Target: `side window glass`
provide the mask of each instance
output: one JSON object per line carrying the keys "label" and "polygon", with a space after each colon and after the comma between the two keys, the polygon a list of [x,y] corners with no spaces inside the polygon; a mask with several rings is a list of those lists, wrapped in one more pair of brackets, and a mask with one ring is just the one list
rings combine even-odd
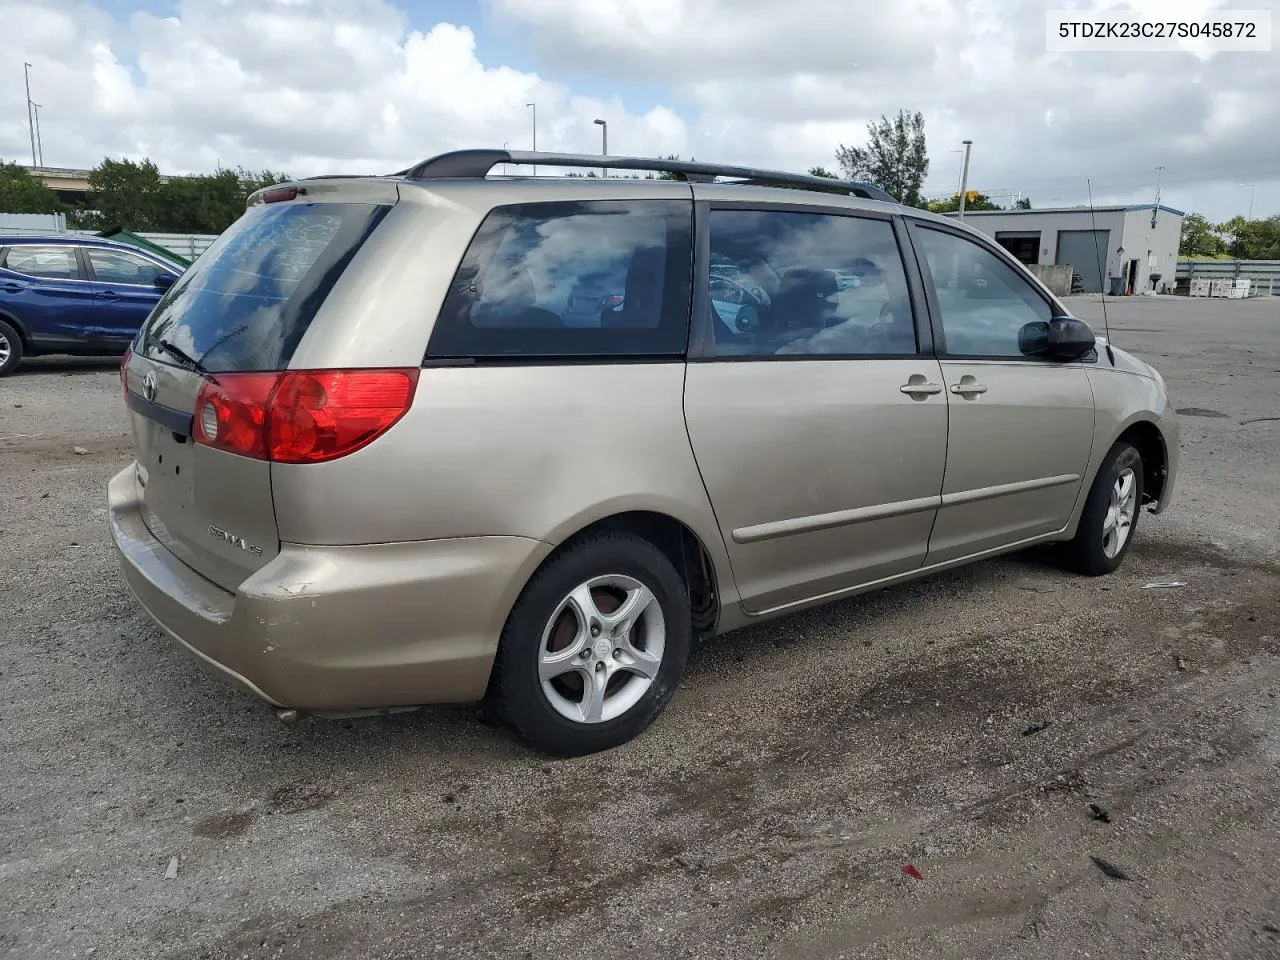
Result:
{"label": "side window glass", "polygon": [[891,224],[884,220],[850,216],[772,211],[713,210],[710,221],[709,295],[717,356],[729,357],[911,355],[918,349],[904,266]]}
{"label": "side window glass", "polygon": [[687,349],[691,259],[691,203],[676,201],[599,201],[583,203],[527,204],[496,209],[486,219],[461,264],[430,340],[428,357],[681,356]]}
{"label": "side window glass", "polygon": [[74,248],[70,246],[39,246],[18,245],[9,248],[4,265],[8,269],[28,276],[51,279],[80,279],[79,270]]}
{"label": "side window glass", "polygon": [[159,267],[142,257],[124,252],[98,248],[86,247],[85,251],[92,267],[95,278],[103,282],[142,285],[152,285],[157,277],[163,272]]}
{"label": "side window glass", "polygon": [[931,274],[940,312],[946,353],[955,356],[1022,358],[1026,356],[1019,346],[1035,340],[1026,336],[1024,329],[1028,324],[1043,324],[1051,319],[1052,308],[1030,283],[1000,258],[969,239],[922,227],[917,234]]}

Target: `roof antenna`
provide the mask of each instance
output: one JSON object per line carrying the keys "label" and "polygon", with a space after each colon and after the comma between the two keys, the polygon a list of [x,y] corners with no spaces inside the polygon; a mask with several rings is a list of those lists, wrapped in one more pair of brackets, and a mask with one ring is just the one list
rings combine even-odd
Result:
{"label": "roof antenna", "polygon": [[[1102,275],[1105,271],[1098,244],[1098,235],[1092,194],[1091,179],[1086,178],[1089,200],[1089,205],[1095,250],[1095,262],[1099,266],[1100,280],[1105,279]],[[1101,291],[1101,299],[1105,334],[1106,332],[1106,351],[1112,366],[1115,367],[1115,359],[1112,350],[1106,301],[1107,294],[1105,287]]]}

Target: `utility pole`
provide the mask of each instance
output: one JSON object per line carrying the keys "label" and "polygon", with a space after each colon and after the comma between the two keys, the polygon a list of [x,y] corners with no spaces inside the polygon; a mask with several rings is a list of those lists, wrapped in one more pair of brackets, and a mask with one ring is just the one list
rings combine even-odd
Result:
{"label": "utility pole", "polygon": [[35,129],[38,157],[38,164],[42,169],[44,166],[43,159],[42,142],[40,130],[39,113],[42,105],[35,103],[31,103],[34,110]]}
{"label": "utility pole", "polygon": [[30,92],[29,71],[33,64],[24,61],[24,76],[26,88],[26,94],[30,137],[31,141],[32,161],[33,167],[38,166],[36,145],[35,130],[32,107],[32,102]]}
{"label": "utility pole", "polygon": [[1252,213],[1256,191],[1256,184],[1239,184],[1243,187],[1250,187],[1250,198],[1246,220],[1251,221],[1252,219]]}
{"label": "utility pole", "polygon": [[[536,136],[537,132],[536,109],[536,102],[530,102],[525,105],[532,109],[532,148],[533,152],[537,152],[537,143]],[[537,175],[536,163],[533,167],[533,176]]]}
{"label": "utility pole", "polygon": [[1160,183],[1162,172],[1166,167],[1161,165],[1156,167],[1156,183],[1155,194],[1152,211],[1151,227],[1154,229],[1157,223],[1160,203]]}
{"label": "utility pole", "polygon": [[964,217],[967,188],[967,182],[969,170],[970,152],[972,143],[971,139],[962,141],[964,148],[964,153],[962,169],[958,211],[958,218],[962,220]]}

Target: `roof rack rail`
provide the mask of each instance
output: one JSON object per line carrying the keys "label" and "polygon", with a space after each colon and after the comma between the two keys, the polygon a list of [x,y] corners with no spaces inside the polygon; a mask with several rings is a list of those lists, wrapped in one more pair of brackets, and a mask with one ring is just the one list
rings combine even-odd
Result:
{"label": "roof rack rail", "polygon": [[762,169],[683,160],[487,149],[473,149],[448,152],[425,160],[393,175],[413,180],[456,178],[477,179],[486,177],[492,168],[500,164],[553,166],[581,168],[633,170],[674,174],[678,179],[691,182],[708,182],[720,177],[736,178],[753,184],[818,188],[831,192],[844,192],[867,199],[895,203],[896,199],[885,191],[868,183]]}

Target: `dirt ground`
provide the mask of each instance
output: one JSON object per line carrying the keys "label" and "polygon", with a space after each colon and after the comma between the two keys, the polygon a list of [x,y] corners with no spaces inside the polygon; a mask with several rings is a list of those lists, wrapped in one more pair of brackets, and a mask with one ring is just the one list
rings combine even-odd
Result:
{"label": "dirt ground", "polygon": [[[139,612],[117,577],[103,520],[104,483],[130,456],[118,379],[110,363],[41,361],[0,384],[0,957],[23,958],[512,958],[1135,958],[1280,958],[1280,305],[1280,300],[1239,302],[1136,298],[1107,304],[1113,338],[1161,367],[1183,416],[1183,467],[1175,505],[1164,517],[1143,516],[1134,551],[1119,574],[1098,580],[1062,575],[1037,554],[994,561],[724,637],[695,651],[686,683],[667,714],[636,743],[585,760],[546,761],[460,707],[377,719],[282,726],[265,707],[202,674]],[[1079,299],[1077,313],[1100,321],[1099,302]],[[1171,577],[1186,587],[1143,589]]]}

